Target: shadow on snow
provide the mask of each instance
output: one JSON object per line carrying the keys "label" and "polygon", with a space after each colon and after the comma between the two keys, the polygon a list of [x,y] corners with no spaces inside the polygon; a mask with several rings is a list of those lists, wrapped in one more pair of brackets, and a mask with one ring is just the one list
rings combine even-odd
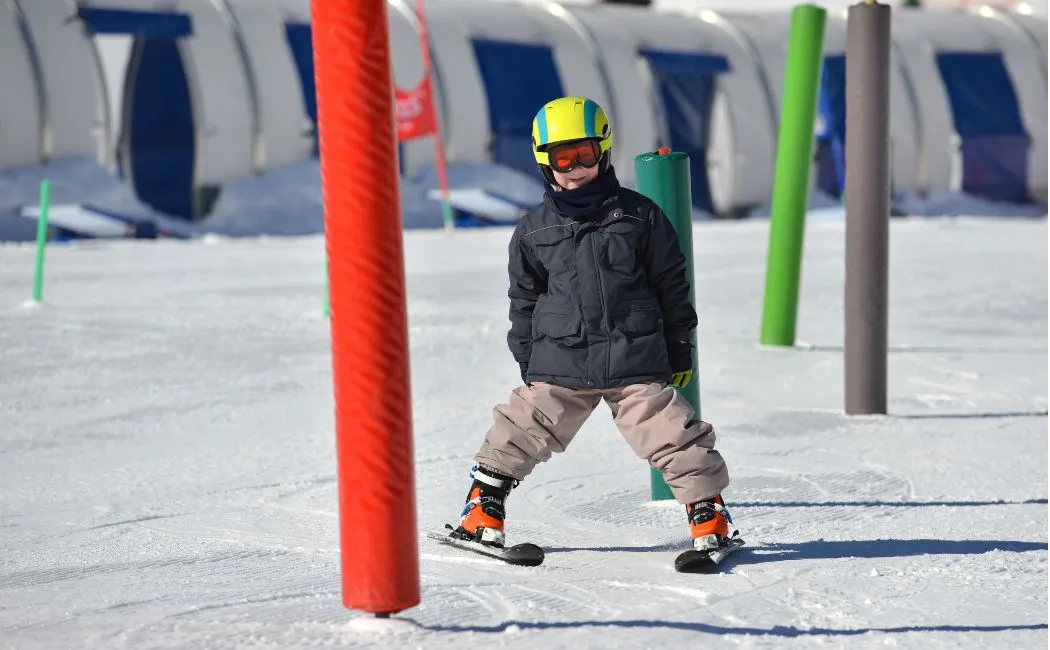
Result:
{"label": "shadow on snow", "polygon": [[981,626],[973,625],[907,626],[884,628],[835,629],[817,627],[804,629],[791,626],[774,626],[770,628],[732,627],[684,621],[638,620],[614,620],[610,621],[583,620],[550,622],[534,621],[507,621],[489,626],[447,625],[420,626],[430,631],[447,632],[503,633],[512,627],[522,630],[569,629],[588,627],[604,627],[670,629],[722,635],[732,634],[750,636],[810,637],[825,636],[856,636],[872,633],[949,632],[963,633],[1038,630],[1047,630],[1047,623],[1024,625],[997,625]]}
{"label": "shadow on snow", "polygon": [[729,504],[733,508],[797,508],[820,507],[968,507],[1002,505],[1048,505],[1048,499],[1030,499],[1022,501],[991,500],[979,501],[842,501],[808,502],[788,501],[780,502],[735,501]]}
{"label": "shadow on snow", "polygon": [[[861,558],[888,558],[933,555],[979,555],[994,551],[1015,552],[1045,551],[1049,548],[1047,542],[1034,542],[995,540],[879,539],[836,541],[819,540],[797,543],[777,543],[754,547],[745,547],[736,552],[727,562],[734,565],[743,565],[785,560],[797,560]],[[564,547],[544,547],[547,554],[563,552],[632,552],[645,553],[682,550],[683,545],[676,542],[652,546]]]}

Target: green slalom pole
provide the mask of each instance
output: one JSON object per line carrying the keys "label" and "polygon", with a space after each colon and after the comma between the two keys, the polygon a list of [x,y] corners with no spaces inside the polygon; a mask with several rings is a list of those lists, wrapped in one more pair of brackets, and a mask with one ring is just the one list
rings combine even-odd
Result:
{"label": "green slalom pole", "polygon": [[[686,273],[690,288],[689,301],[696,309],[692,233],[692,208],[689,163],[689,156],[684,153],[662,149],[655,153],[645,153],[635,157],[636,182],[638,191],[655,202],[667,216],[676,231],[680,247],[686,261]],[[675,389],[693,406],[696,418],[700,418],[700,399],[697,372],[698,364],[697,335],[694,329],[692,340],[693,352],[692,366],[694,370],[693,380],[684,388]],[[650,468],[651,497],[654,501],[675,499],[659,470]]]}
{"label": "green slalom pole", "polygon": [[813,4],[795,5],[792,14],[783,97],[781,109],[770,220],[770,230],[760,342],[766,345],[794,346],[795,340],[805,215],[807,207],[812,153],[822,59],[822,49],[826,10]]}
{"label": "green slalom pole", "polygon": [[32,299],[37,302],[42,302],[45,254],[48,237],[48,216],[50,200],[50,191],[51,185],[49,180],[44,180],[40,182],[38,223],[36,243],[36,256]]}

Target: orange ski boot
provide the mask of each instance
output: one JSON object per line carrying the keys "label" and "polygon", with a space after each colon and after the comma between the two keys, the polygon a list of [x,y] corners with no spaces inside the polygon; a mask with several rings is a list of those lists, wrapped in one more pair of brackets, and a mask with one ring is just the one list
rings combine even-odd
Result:
{"label": "orange ski boot", "polygon": [[694,549],[703,551],[716,549],[723,545],[730,537],[734,528],[731,516],[720,495],[688,505],[686,509],[691,531]]}
{"label": "orange ski boot", "polygon": [[505,503],[511,489],[517,485],[518,481],[487,469],[475,466],[471,471],[471,476],[474,480],[469,490],[459,525],[452,534],[461,539],[475,541],[485,545],[503,548],[505,540],[504,529]]}

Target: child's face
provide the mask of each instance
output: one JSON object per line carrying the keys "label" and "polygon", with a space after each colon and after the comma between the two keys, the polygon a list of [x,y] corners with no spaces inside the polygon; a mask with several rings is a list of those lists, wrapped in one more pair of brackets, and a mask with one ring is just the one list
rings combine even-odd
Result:
{"label": "child's face", "polygon": [[593,167],[587,168],[579,166],[568,172],[564,173],[552,170],[555,181],[563,188],[569,190],[577,188],[592,182],[598,176],[599,170],[599,165],[594,165]]}

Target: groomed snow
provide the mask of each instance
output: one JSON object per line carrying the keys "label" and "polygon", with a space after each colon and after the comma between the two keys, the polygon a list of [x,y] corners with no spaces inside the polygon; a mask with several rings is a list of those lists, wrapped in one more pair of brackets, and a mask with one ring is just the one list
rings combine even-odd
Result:
{"label": "groomed snow", "polygon": [[842,414],[842,300],[844,223],[817,220],[807,227],[796,349],[758,347],[768,222],[700,223],[694,229],[701,328],[699,381],[704,418],[714,423],[734,481],[724,495],[749,546],[731,559],[725,575],[689,576],[674,573],[670,563],[688,535],[681,506],[649,500],[649,469],[625,446],[602,405],[569,450],[536,470],[510,498],[508,536],[548,546],[547,562],[532,570],[488,563],[422,539],[422,532],[456,518],[467,488],[470,460],[490,421],[491,408],[516,384],[518,371],[506,348],[506,229],[406,233],[418,519],[421,557],[422,603],[384,622],[341,606],[328,322],[323,317],[323,242],[321,238],[82,243],[48,249],[44,305],[29,304],[33,248],[0,244],[0,648],[526,648],[563,649],[758,647],[1046,648],[1047,642],[1047,222],[997,219],[911,219],[892,222],[889,416],[847,417]]}

